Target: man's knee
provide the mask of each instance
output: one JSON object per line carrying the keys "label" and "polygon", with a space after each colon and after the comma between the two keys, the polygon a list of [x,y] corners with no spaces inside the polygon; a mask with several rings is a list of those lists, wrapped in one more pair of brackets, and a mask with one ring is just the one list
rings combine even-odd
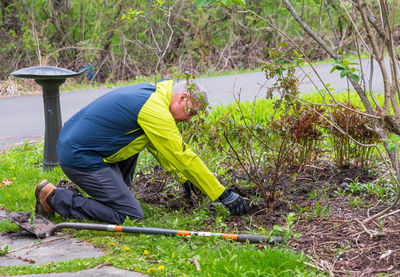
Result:
{"label": "man's knee", "polygon": [[144,214],[142,210],[139,211],[141,212],[137,215],[137,219],[144,220]]}
{"label": "man's knee", "polygon": [[144,214],[142,210],[136,210],[136,209],[133,211],[128,213],[124,213],[120,212],[119,214],[120,220],[121,221],[115,224],[122,224],[128,217],[131,220],[143,220],[144,218]]}

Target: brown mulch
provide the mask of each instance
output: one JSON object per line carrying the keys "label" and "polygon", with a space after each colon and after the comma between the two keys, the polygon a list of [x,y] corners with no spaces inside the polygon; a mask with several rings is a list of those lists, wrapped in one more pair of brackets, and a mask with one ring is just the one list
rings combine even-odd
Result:
{"label": "brown mulch", "polygon": [[[382,219],[381,228],[377,222],[371,222],[363,226],[361,222],[368,217],[365,210],[350,208],[345,199],[331,199],[325,203],[331,208],[329,217],[314,217],[308,218],[303,215],[297,223],[294,230],[302,235],[300,238],[290,240],[288,244],[295,250],[302,250],[313,260],[315,264],[322,268],[332,276],[376,276],[380,273],[385,274],[396,274],[393,276],[400,276],[400,226],[399,213]],[[373,214],[384,208],[383,204],[369,212]]]}
{"label": "brown mulch", "polygon": [[[338,187],[344,190],[349,183],[353,181],[364,183],[374,181],[378,175],[357,167],[347,167],[337,168],[330,166],[308,168],[297,175],[295,182],[290,182],[290,175],[297,171],[290,172],[288,177],[282,179],[278,187],[278,196],[274,203],[274,210],[270,211],[266,202],[262,200],[249,202],[251,209],[251,220],[247,217],[232,216],[224,222],[230,229],[246,232],[251,228],[258,230],[259,226],[269,229],[276,224],[282,226],[286,225],[285,216],[290,212],[295,212],[298,219],[292,232],[301,234],[300,238],[293,238],[288,241],[288,246],[297,251],[303,251],[316,266],[332,276],[376,276],[380,273],[392,276],[400,276],[400,213],[386,217],[379,223],[375,221],[362,226],[362,221],[386,207],[374,199],[366,196],[360,196],[363,200],[359,207],[350,207],[350,196],[342,196],[335,193]],[[142,201],[155,205],[163,206],[167,209],[189,211],[196,208],[203,198],[201,192],[196,192],[191,200],[186,199],[182,188],[168,185],[171,180],[166,177],[162,169],[157,167],[149,174],[138,173],[131,191]],[[254,195],[259,194],[258,188],[251,187],[247,188],[232,186],[234,190],[248,199],[252,199]],[[207,207],[211,216],[204,219],[211,227],[216,219],[212,216],[215,211],[215,205],[209,203]],[[246,175],[230,171],[230,182],[234,184],[236,180],[246,180]],[[313,198],[309,194],[314,190],[320,191],[319,197]],[[318,215],[316,209],[321,211]]]}

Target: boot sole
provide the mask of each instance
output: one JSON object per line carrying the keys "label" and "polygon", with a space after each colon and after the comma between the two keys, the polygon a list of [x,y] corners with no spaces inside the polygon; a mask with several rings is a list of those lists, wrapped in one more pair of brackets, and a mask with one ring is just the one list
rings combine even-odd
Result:
{"label": "boot sole", "polygon": [[43,188],[45,186],[49,183],[50,183],[47,179],[43,184],[40,184],[36,187],[35,194],[36,201],[36,205],[40,204],[40,192]]}
{"label": "boot sole", "polygon": [[40,201],[40,193],[43,188],[50,183],[47,179],[45,182],[39,184],[36,189],[35,192],[36,202],[35,209],[35,213],[43,216],[46,217],[50,216],[54,214],[54,210],[53,209],[49,212],[46,212],[41,202]]}

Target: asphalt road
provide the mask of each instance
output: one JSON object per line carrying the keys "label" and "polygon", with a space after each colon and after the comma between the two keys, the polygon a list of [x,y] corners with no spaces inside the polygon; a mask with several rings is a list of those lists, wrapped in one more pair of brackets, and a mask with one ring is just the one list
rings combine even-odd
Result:
{"label": "asphalt road", "polygon": [[[6,149],[8,146],[18,144],[24,141],[36,141],[41,139],[44,135],[44,116],[42,95],[26,96],[0,97],[0,150]],[[267,88],[273,84],[272,80],[267,81],[264,72],[242,74],[216,77],[202,78],[197,80],[208,92],[208,96],[211,107],[221,104],[226,104],[234,101],[235,97],[240,93],[240,100],[252,100],[256,97],[264,97],[266,92]],[[75,113],[83,107],[98,97],[111,90],[107,88],[102,89],[96,89],[65,92],[61,93],[60,98],[62,117],[63,123],[67,120]],[[319,75],[325,83],[330,83],[332,88],[339,92],[347,89],[347,84],[346,79],[341,79],[338,72],[330,73],[333,64],[322,64],[315,67]],[[310,67],[304,67],[303,72],[299,71],[298,73],[301,80],[300,89],[301,92],[312,92],[324,88],[316,74],[312,71]],[[383,82],[380,74],[375,73],[373,79],[373,91],[383,92]],[[368,77],[370,65],[369,61],[363,61],[362,65]],[[378,66],[374,62],[374,69],[377,70]],[[311,78],[305,77],[307,73]]]}

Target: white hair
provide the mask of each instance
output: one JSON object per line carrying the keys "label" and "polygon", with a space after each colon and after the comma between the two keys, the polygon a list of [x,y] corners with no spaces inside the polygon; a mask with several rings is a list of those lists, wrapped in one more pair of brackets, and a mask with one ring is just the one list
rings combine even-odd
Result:
{"label": "white hair", "polygon": [[[195,85],[192,97],[195,99],[201,99],[200,103],[201,102],[204,105],[208,105],[208,99],[206,90],[200,84],[196,83],[194,83]],[[179,94],[183,93],[188,92],[188,86],[186,82],[187,81],[178,81],[173,84],[173,93]]]}

